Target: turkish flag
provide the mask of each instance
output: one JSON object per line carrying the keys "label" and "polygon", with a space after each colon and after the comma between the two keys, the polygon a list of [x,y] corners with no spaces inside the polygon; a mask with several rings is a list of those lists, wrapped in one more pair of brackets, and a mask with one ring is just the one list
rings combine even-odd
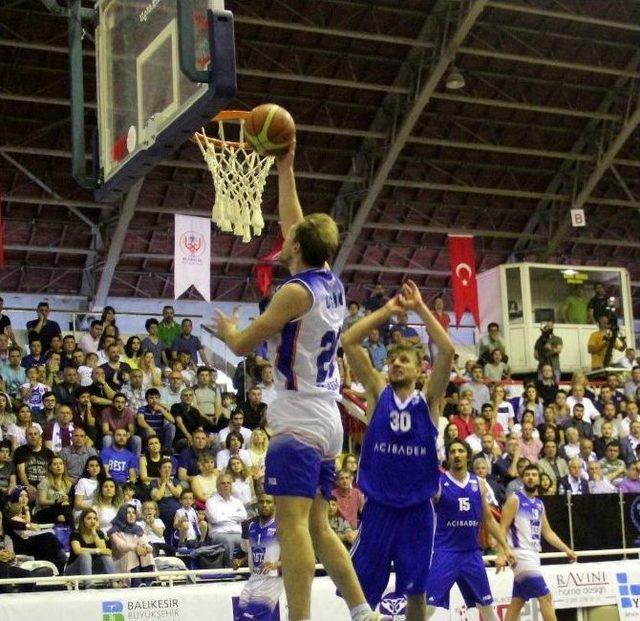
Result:
{"label": "turkish flag", "polygon": [[457,236],[452,235],[448,236],[451,270],[452,274],[451,278],[453,294],[454,311],[456,318],[456,326],[458,326],[463,313],[467,310],[471,312],[477,326],[480,326],[475,260],[475,254],[472,236]]}
{"label": "turkish flag", "polygon": [[273,272],[273,264],[282,248],[283,244],[283,239],[280,233],[275,241],[271,251],[266,255],[260,259],[259,258],[260,263],[256,265],[254,270],[256,278],[256,283],[259,290],[263,297],[267,297],[272,280]]}

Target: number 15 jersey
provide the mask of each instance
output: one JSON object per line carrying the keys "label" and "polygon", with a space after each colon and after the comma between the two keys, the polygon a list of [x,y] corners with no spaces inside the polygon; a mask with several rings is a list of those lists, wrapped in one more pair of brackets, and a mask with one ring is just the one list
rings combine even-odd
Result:
{"label": "number 15 jersey", "polygon": [[358,475],[358,485],[367,498],[381,504],[397,508],[415,506],[429,501],[438,487],[439,474],[435,442],[439,432],[431,421],[428,404],[422,392],[415,390],[404,403],[399,400],[391,386],[387,386],[381,393],[368,426],[363,444]]}

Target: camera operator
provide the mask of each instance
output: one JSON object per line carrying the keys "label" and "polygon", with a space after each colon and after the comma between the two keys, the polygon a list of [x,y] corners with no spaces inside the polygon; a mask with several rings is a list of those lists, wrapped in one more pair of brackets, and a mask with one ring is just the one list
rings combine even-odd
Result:
{"label": "camera operator", "polygon": [[559,357],[563,347],[563,343],[562,339],[553,333],[554,325],[552,321],[546,321],[541,326],[541,334],[534,346],[534,356],[538,363],[538,379],[542,379],[542,369],[544,365],[550,365],[553,370],[553,375],[556,383],[559,383],[561,374]]}
{"label": "camera operator", "polygon": [[588,343],[588,351],[591,355],[592,363],[592,370],[602,369],[605,365],[605,359],[608,353],[613,349],[620,351],[624,351],[625,347],[624,340],[619,337],[617,327],[612,328],[610,316],[607,314],[601,316],[598,320],[599,329],[590,335]]}
{"label": "camera operator", "polygon": [[606,292],[604,284],[600,283],[595,283],[594,288],[594,295],[588,302],[587,307],[589,322],[599,324],[600,317],[608,314],[608,309],[609,299]]}

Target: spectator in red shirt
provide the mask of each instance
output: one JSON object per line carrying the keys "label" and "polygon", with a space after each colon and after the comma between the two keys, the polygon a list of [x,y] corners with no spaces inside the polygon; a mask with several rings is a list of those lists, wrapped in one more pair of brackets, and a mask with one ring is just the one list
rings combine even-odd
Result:
{"label": "spectator in red shirt", "polygon": [[349,523],[352,529],[357,529],[358,523],[358,517],[364,507],[365,499],[363,493],[358,489],[353,487],[353,478],[351,473],[346,470],[342,470],[337,474],[336,481],[336,486],[332,493],[337,502],[340,513]]}
{"label": "spectator in red shirt", "polygon": [[458,438],[465,439],[470,435],[474,433],[473,412],[472,402],[467,397],[461,397],[458,403],[458,414],[454,415],[451,421],[458,429]]}
{"label": "spectator in red shirt", "polygon": [[486,433],[491,434],[495,440],[499,443],[501,447],[504,447],[506,440],[505,431],[502,425],[497,420],[497,415],[493,403],[487,402],[481,407],[481,415],[484,419],[486,423]]}

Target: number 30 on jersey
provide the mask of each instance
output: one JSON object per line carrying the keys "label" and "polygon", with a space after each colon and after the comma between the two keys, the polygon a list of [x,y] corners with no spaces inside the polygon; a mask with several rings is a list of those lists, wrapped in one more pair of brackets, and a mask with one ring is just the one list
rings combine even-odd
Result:
{"label": "number 30 on jersey", "polygon": [[411,414],[407,411],[402,411],[392,410],[390,414],[390,425],[391,429],[395,432],[408,432],[411,428]]}

